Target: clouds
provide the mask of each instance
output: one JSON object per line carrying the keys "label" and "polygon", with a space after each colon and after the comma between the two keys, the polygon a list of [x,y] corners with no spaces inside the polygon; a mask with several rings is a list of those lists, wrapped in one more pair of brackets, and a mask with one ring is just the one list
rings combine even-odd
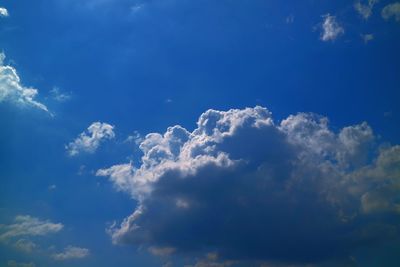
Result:
{"label": "clouds", "polygon": [[[20,215],[15,217],[14,223],[6,225],[0,224],[0,241],[5,244],[9,245],[17,251],[24,253],[28,253],[32,255],[44,255],[50,257],[54,260],[59,261],[74,259],[81,259],[87,257],[90,253],[89,249],[73,246],[68,246],[62,251],[58,253],[53,253],[54,246],[50,246],[47,250],[48,245],[44,245],[37,237],[43,237],[60,232],[64,227],[64,225],[60,223],[54,223],[48,220],[43,220],[27,215]],[[24,263],[18,263],[10,260],[9,266],[25,266]]]}
{"label": "clouds", "polygon": [[98,122],[94,122],[88,127],[86,132],[81,133],[74,141],[65,146],[67,151],[70,156],[75,156],[82,152],[94,153],[103,141],[108,139],[112,139],[116,136],[113,130],[114,126],[110,125],[110,124]]}
{"label": "clouds", "polygon": [[53,99],[59,102],[65,102],[71,99],[71,94],[67,93],[61,91],[61,89],[57,87],[54,87],[51,91],[50,89],[50,94]]}
{"label": "clouds", "polygon": [[383,8],[381,14],[383,18],[387,20],[393,17],[398,23],[400,20],[400,2],[396,2],[388,5]]}
{"label": "clouds", "polygon": [[62,230],[64,226],[60,223],[54,223],[50,221],[46,220],[41,220],[37,218],[26,215],[19,215],[15,217],[15,223],[7,225],[0,225],[0,240],[3,241],[11,239],[16,237],[27,236],[43,236],[51,234],[56,233]]}
{"label": "clouds", "polygon": [[8,17],[9,15],[8,10],[6,8],[2,7],[0,7],[0,17]]}
{"label": "clouds", "polygon": [[81,259],[87,257],[89,254],[89,250],[85,248],[76,247],[72,246],[69,246],[65,248],[63,252],[57,253],[56,253],[52,255],[53,259],[60,261],[68,260],[73,259]]}
{"label": "clouds", "polygon": [[374,146],[375,138],[371,127],[366,123],[345,127],[337,132],[330,130],[328,118],[313,114],[303,113],[292,115],[277,124],[273,121],[271,113],[266,109],[258,106],[253,108],[237,109],[226,111],[208,110],[200,116],[196,129],[191,132],[180,126],[169,127],[164,134],[154,133],[148,134],[139,146],[143,153],[140,166],[136,167],[130,163],[117,165],[97,171],[98,176],[108,176],[118,190],[125,191],[138,201],[137,209],[118,226],[114,226],[109,229],[113,242],[147,247],[156,252],[167,248],[169,252],[184,253],[200,253],[206,251],[216,251],[222,260],[256,260],[299,263],[312,263],[334,259],[347,259],[352,251],[365,245],[373,245],[391,238],[398,239],[399,207],[398,199],[400,176],[400,146],[394,146],[375,151]]}
{"label": "clouds", "polygon": [[374,40],[374,35],[372,34],[361,34],[361,37],[365,44],[366,44],[371,41]]}
{"label": "clouds", "polygon": [[322,16],[323,18],[321,38],[322,41],[333,41],[339,37],[340,35],[344,34],[344,29],[336,20],[336,16],[331,16],[328,12],[328,14]]}
{"label": "clouds", "polygon": [[49,112],[45,105],[35,100],[38,93],[37,89],[29,87],[26,87],[22,84],[15,68],[11,66],[4,64],[5,57],[5,53],[0,53],[0,102],[5,101],[11,102],[17,105],[22,106],[29,106],[37,108],[47,112]]}
{"label": "clouds", "polygon": [[18,250],[28,253],[30,253],[37,248],[37,244],[32,241],[27,239],[20,239],[15,242],[14,247]]}
{"label": "clouds", "polygon": [[26,263],[22,262],[17,262],[13,260],[9,260],[11,261],[8,261],[7,266],[10,267],[36,267],[36,263],[35,265],[33,262]]}
{"label": "clouds", "polygon": [[[235,265],[235,262],[233,261],[227,261],[219,262],[218,259],[218,254],[214,253],[207,253],[206,257],[203,259],[198,260],[194,265],[185,265],[185,267],[227,267]],[[262,267],[264,265],[260,266]]]}
{"label": "clouds", "polygon": [[367,0],[369,1],[365,4],[362,4],[360,0],[358,0],[354,5],[355,10],[366,20],[372,15],[373,6],[379,2],[379,0]]}

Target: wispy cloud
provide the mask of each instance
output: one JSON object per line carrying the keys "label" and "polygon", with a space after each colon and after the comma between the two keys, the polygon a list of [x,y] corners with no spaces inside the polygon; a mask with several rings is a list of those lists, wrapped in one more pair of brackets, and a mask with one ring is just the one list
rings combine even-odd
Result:
{"label": "wispy cloud", "polygon": [[50,185],[49,184],[48,189],[49,191],[53,191],[56,190],[57,186],[54,184]]}
{"label": "wispy cloud", "polygon": [[75,156],[82,152],[94,153],[100,145],[103,140],[112,139],[116,136],[113,130],[114,126],[110,125],[110,124],[98,122],[94,122],[88,127],[86,131],[82,133],[72,142],[65,146],[67,151],[70,156]]}
{"label": "wispy cloud", "polygon": [[20,239],[15,242],[14,247],[18,250],[28,253],[30,253],[35,249],[37,248],[37,244],[30,240],[26,239]]}
{"label": "wispy cloud", "polygon": [[69,246],[65,248],[63,252],[53,254],[52,257],[53,259],[61,261],[72,259],[81,259],[86,257],[89,256],[90,252],[89,249],[85,248],[70,246]]}
{"label": "wispy cloud", "polygon": [[365,44],[366,43],[367,43],[373,40],[374,39],[374,35],[372,34],[361,34],[361,37]]}
{"label": "wispy cloud", "polygon": [[285,18],[287,19],[285,20],[287,24],[291,24],[294,23],[295,18],[293,14],[291,14]]}
{"label": "wispy cloud", "polygon": [[21,262],[16,262],[15,260],[11,260],[7,262],[7,266],[10,267],[36,267],[36,264],[32,262],[27,263]]}
{"label": "wispy cloud", "polygon": [[393,17],[395,20],[399,22],[400,20],[400,2],[396,2],[388,5],[383,8],[381,14],[383,18],[387,20]]}
{"label": "wispy cloud", "polygon": [[138,131],[135,131],[125,139],[126,144],[127,143],[133,143],[137,145],[141,145],[139,144],[143,141],[144,137],[142,136],[141,135]]}
{"label": "wispy cloud", "polygon": [[143,9],[144,8],[144,4],[141,3],[141,4],[132,5],[130,8],[130,9],[132,13],[136,13]]}
{"label": "wispy cloud", "polygon": [[12,238],[23,236],[42,236],[59,232],[63,229],[63,224],[59,223],[54,223],[48,220],[41,220],[37,218],[26,215],[20,215],[16,216],[13,224],[5,225],[0,225],[0,240],[6,241]]}
{"label": "wispy cloud", "polygon": [[67,101],[71,99],[71,94],[66,92],[62,92],[60,88],[56,87],[54,87],[51,91],[50,89],[50,94],[53,99],[59,102],[63,102]]}
{"label": "wispy cloud", "polygon": [[148,250],[150,253],[156,256],[166,256],[170,255],[174,253],[176,249],[172,247],[150,247]]}
{"label": "wispy cloud", "polygon": [[32,106],[47,112],[49,112],[46,106],[35,99],[38,93],[37,89],[30,87],[26,87],[22,84],[19,76],[15,68],[11,66],[4,64],[5,57],[5,53],[0,53],[0,102],[4,101],[8,101],[14,103],[18,105],[27,106]]}
{"label": "wispy cloud", "polygon": [[372,11],[375,4],[379,2],[379,0],[367,0],[369,1],[365,4],[361,3],[361,1],[359,0],[355,2],[354,7],[357,12],[366,20],[372,15]]}
{"label": "wispy cloud", "polygon": [[321,17],[323,17],[321,38],[322,41],[333,41],[339,37],[340,35],[344,34],[344,28],[336,21],[336,17],[329,14],[329,13],[325,15]]}

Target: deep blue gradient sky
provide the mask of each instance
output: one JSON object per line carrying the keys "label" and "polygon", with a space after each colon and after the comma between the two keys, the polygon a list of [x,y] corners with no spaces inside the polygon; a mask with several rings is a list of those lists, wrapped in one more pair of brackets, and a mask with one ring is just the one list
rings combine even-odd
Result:
{"label": "deep blue gradient sky", "polygon": [[[26,215],[53,223],[62,223],[63,230],[41,236],[23,235],[10,239],[0,239],[0,266],[24,266],[11,264],[30,263],[40,266],[161,266],[165,263],[181,266],[198,262],[199,266],[211,266],[211,256],[201,265],[201,257],[213,250],[206,247],[188,252],[178,251],[172,255],[152,255],[147,243],[113,244],[107,229],[115,221],[117,225],[137,208],[138,200],[131,194],[122,192],[105,177],[96,176],[96,170],[131,161],[139,169],[142,153],[137,144],[127,141],[128,136],[139,135],[143,138],[150,132],[164,133],[168,127],[178,124],[190,131],[194,131],[199,116],[208,109],[223,110],[260,106],[268,108],[277,124],[290,115],[300,112],[312,112],[329,118],[331,130],[336,133],[346,126],[367,122],[373,130],[375,152],[368,153],[369,163],[373,162],[379,148],[400,144],[400,22],[395,15],[386,20],[382,15],[382,9],[396,2],[382,0],[373,6],[371,16],[366,20],[356,10],[352,1],[307,1],[173,0],[39,0],[35,1],[0,1],[0,6],[8,10],[9,16],[0,16],[0,49],[6,57],[3,65],[15,68],[23,86],[37,88],[37,101],[46,105],[50,113],[30,105],[9,100],[0,96],[0,235],[8,230],[17,215]],[[392,238],[382,238],[352,250],[351,254],[360,266],[399,266],[400,258],[396,254],[400,246],[399,234],[392,234]],[[75,156],[69,156],[66,147],[93,123],[99,121],[114,126],[115,137],[102,141],[96,151],[82,152]],[[327,13],[333,16],[344,32],[330,41],[321,40],[322,24]],[[69,246],[89,249],[89,255],[72,259],[58,260],[53,256]],[[35,242],[36,248],[29,252],[18,250],[14,243],[21,238]],[[267,259],[245,255],[242,266],[260,266]],[[290,257],[272,259],[277,266],[306,263]],[[382,215],[379,222],[390,220],[398,227],[400,220],[397,214]],[[305,260],[319,265],[319,251]],[[56,100],[54,88],[68,97],[63,101]],[[239,260],[227,253],[217,261]],[[361,37],[371,33],[374,38],[366,43]],[[148,200],[149,208],[160,200]],[[171,245],[166,238],[162,243],[167,247]],[[213,242],[213,249],[223,254]],[[400,179],[398,170],[393,179]],[[265,143],[260,148],[270,149]],[[256,248],[262,251],[262,243]]]}

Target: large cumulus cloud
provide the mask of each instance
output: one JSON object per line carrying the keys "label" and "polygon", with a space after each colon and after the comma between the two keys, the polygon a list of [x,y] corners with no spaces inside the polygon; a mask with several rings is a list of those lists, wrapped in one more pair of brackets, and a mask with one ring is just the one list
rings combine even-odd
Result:
{"label": "large cumulus cloud", "polygon": [[330,129],[328,119],[319,115],[302,113],[290,116],[279,123],[273,121],[271,113],[265,108],[257,106],[253,108],[235,109],[226,111],[208,110],[200,116],[196,129],[191,132],[180,126],[169,127],[164,134],[154,133],[148,134],[139,146],[143,152],[140,167],[129,163],[98,170],[97,176],[108,176],[118,190],[129,193],[138,203],[136,210],[119,225],[109,229],[114,243],[135,245],[152,249],[166,248],[176,253],[193,253],[216,252],[222,259],[238,261],[268,261],[298,263],[312,263],[349,257],[353,250],[363,246],[375,245],[386,240],[398,238],[400,207],[399,203],[400,183],[400,146],[378,147],[371,127],[366,123],[346,127],[337,132]]}

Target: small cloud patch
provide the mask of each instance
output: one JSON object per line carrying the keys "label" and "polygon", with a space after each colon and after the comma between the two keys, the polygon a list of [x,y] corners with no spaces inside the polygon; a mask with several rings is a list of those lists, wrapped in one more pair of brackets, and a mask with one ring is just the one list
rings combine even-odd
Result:
{"label": "small cloud patch", "polygon": [[90,252],[89,249],[85,248],[71,246],[67,246],[62,252],[53,254],[52,257],[55,260],[61,261],[73,259],[81,259],[86,257],[89,256]]}
{"label": "small cloud patch", "polygon": [[114,126],[107,123],[95,122],[88,127],[86,131],[81,133],[75,140],[71,142],[67,145],[65,147],[67,151],[70,156],[75,156],[83,152],[94,153],[103,141],[106,140],[113,139],[115,136],[114,130]]}
{"label": "small cloud patch", "polygon": [[337,22],[336,17],[331,15],[329,13],[323,16],[322,28],[321,37],[320,35],[321,40],[326,42],[329,41],[333,41],[337,39],[340,36],[344,34],[344,28]]}

